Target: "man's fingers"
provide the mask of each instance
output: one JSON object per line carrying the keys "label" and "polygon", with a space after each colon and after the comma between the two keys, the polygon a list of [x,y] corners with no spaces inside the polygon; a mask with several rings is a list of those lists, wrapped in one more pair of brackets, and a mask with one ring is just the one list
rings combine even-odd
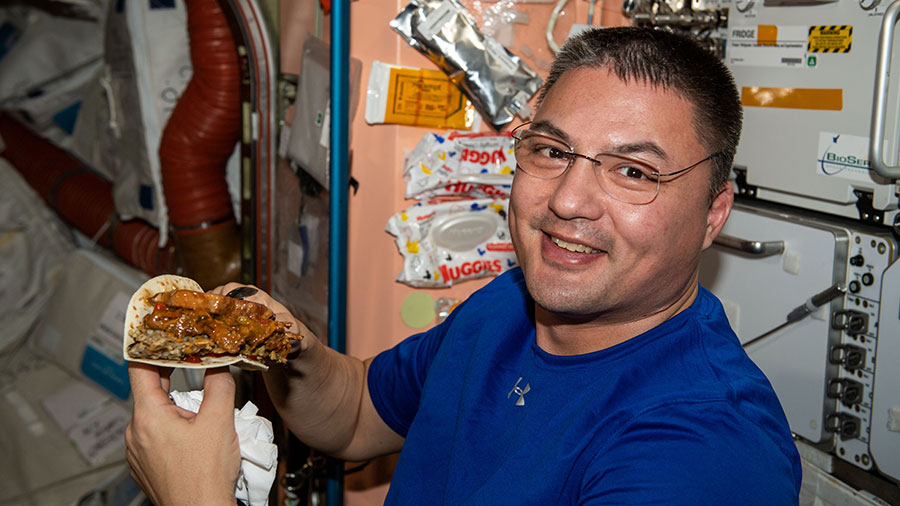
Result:
{"label": "man's fingers", "polygon": [[208,291],[211,293],[220,295],[224,295],[230,291],[243,285],[238,283],[230,282],[226,284],[217,287]]}
{"label": "man's fingers", "polygon": [[164,388],[163,379],[157,366],[130,361],[128,364],[128,371],[130,384],[134,400],[136,406],[141,405],[148,405],[152,406],[167,405],[172,404],[168,396],[168,377]]}
{"label": "man's fingers", "polygon": [[171,375],[175,369],[172,367],[158,367],[161,378],[161,387],[165,392],[169,392],[170,390]]}
{"label": "man's fingers", "polygon": [[235,382],[227,366],[207,369],[204,378],[204,398],[198,414],[204,415],[209,414],[215,417],[227,417],[233,419],[233,413],[235,401]]}
{"label": "man's fingers", "polygon": [[[257,293],[259,289],[253,285],[246,285],[232,282],[217,287],[207,292],[220,295],[226,295],[237,289],[243,289],[239,291],[241,292]],[[250,300],[250,295],[246,296],[237,296],[237,298],[248,300]]]}

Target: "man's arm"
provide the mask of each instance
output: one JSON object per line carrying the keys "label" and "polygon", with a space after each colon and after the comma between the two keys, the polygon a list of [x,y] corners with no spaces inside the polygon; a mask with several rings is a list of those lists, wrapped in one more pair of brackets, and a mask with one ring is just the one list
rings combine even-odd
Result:
{"label": "man's arm", "polygon": [[[385,423],[375,409],[368,392],[367,373],[371,359],[364,361],[337,352],[321,343],[312,332],[290,314],[284,306],[262,291],[245,299],[266,305],[275,313],[276,319],[294,323],[290,331],[304,335],[299,346],[291,354],[287,365],[272,365],[263,375],[270,397],[288,428],[307,445],[329,455],[348,460],[364,460],[377,456],[399,451],[404,440]],[[241,285],[231,283],[214,291],[225,293]]]}
{"label": "man's arm", "polygon": [[283,367],[271,367],[263,376],[272,400],[289,429],[310,447],[342,459],[357,461],[399,451],[404,439],[387,426],[375,409],[369,395],[366,378],[370,359],[364,362],[328,348],[312,336],[308,348]]}

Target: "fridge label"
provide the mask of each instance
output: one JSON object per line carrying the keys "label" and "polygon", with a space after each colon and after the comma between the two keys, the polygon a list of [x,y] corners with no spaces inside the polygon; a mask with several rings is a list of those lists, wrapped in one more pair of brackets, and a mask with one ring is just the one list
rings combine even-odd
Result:
{"label": "fridge label", "polygon": [[808,42],[809,30],[807,26],[748,25],[732,27],[729,31],[726,61],[730,65],[780,67],[806,67],[805,55]]}

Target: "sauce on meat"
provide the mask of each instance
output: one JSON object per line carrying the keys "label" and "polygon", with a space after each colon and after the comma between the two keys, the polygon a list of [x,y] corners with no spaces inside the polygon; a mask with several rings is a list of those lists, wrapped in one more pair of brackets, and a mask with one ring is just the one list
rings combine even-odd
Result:
{"label": "sauce on meat", "polygon": [[149,329],[165,331],[177,341],[181,342],[189,338],[193,339],[199,336],[206,336],[225,353],[237,354],[246,343],[252,347],[264,341],[275,332],[286,328],[287,324],[263,318],[253,318],[243,315],[216,315],[215,317],[207,311],[198,309],[189,309],[168,307],[160,303],[155,303],[153,312],[144,318],[144,324]]}

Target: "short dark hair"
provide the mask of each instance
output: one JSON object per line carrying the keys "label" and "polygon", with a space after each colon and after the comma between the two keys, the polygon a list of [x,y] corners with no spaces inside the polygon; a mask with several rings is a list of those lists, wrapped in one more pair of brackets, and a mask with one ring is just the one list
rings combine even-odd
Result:
{"label": "short dark hair", "polygon": [[608,68],[626,83],[630,80],[642,81],[680,94],[694,106],[693,126],[702,145],[708,150],[708,154],[721,153],[713,158],[713,169],[710,184],[710,200],[715,196],[729,178],[734,156],[740,137],[742,121],[742,107],[732,74],[719,58],[688,36],[649,28],[627,27],[592,28],[572,37],[560,48],[538,97],[538,106],[542,103],[548,92],[564,72],[581,67]]}

